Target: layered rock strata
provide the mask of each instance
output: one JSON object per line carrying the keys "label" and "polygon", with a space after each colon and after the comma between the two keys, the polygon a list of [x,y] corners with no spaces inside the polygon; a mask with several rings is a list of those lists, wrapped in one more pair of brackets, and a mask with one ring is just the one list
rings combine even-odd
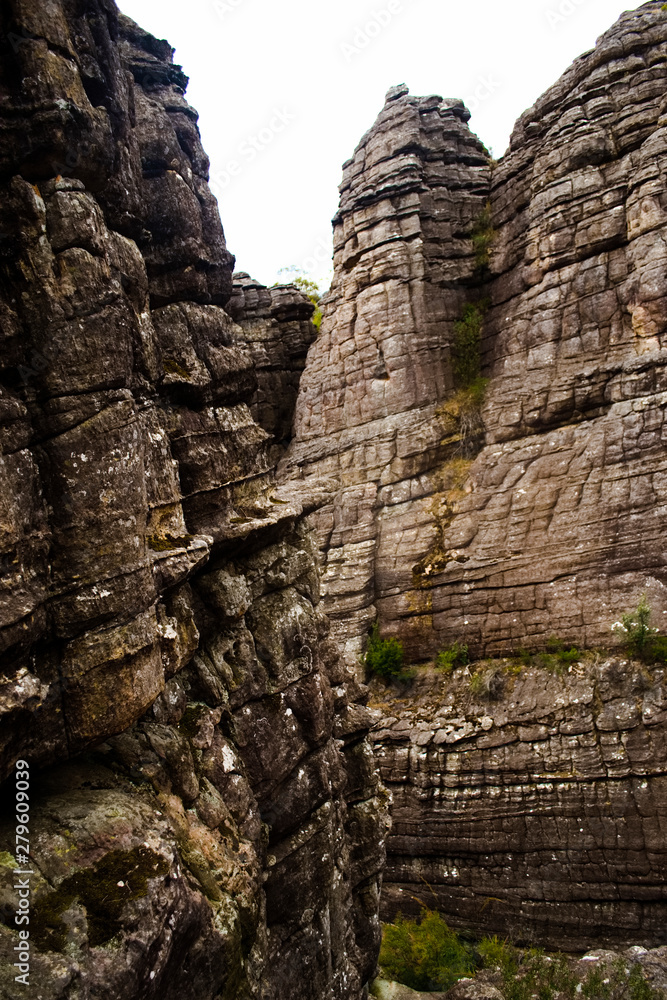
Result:
{"label": "layered rock strata", "polygon": [[[26,988],[15,980],[14,761],[28,760],[31,778],[31,988],[46,997],[357,998],[374,972],[378,943],[378,883],[383,851],[384,807],[366,735],[369,723],[360,691],[338,661],[319,602],[315,552],[303,516],[324,501],[323,491],[275,486],[271,465],[272,437],[252,417],[258,377],[242,331],[224,309],[232,293],[233,256],[227,251],[193,110],[183,97],[187,81],[168,47],[119,14],[111,0],[44,4],[16,1],[0,8],[0,450],[0,759],[3,778],[0,932],[2,995],[22,997]],[[287,320],[307,324],[309,313],[285,290]],[[279,337],[283,312],[276,308],[270,329]]]}
{"label": "layered rock strata", "polygon": [[[663,668],[652,670],[626,660],[590,656],[561,676],[540,667],[522,668],[502,661],[478,667],[483,684],[471,684],[468,668],[458,670],[450,680],[431,670],[419,675],[408,698],[379,691],[383,716],[373,736],[383,779],[393,796],[392,825],[382,900],[383,917],[391,920],[397,912],[418,913],[421,904],[438,909],[452,925],[570,952],[606,945],[664,946],[667,917],[667,850],[664,833],[667,813],[667,703]],[[491,692],[492,697],[472,693],[481,688]]]}
{"label": "layered rock strata", "polygon": [[275,438],[282,451],[275,455],[279,458],[292,437],[292,426],[300,378],[304,368],[308,349],[316,337],[317,331],[311,320],[315,307],[299,289],[290,284],[265,287],[243,271],[234,275],[233,293],[226,310],[241,329],[236,339],[246,347],[252,359],[258,385],[250,405],[251,412],[258,424]]}
{"label": "layered rock strata", "polygon": [[[410,97],[405,86],[391,89],[380,117],[344,167],[340,207],[334,221],[334,281],[326,302],[320,335],[310,350],[297,404],[294,439],[284,467],[290,476],[326,475],[343,486],[333,504],[318,515],[318,526],[324,547],[323,594],[338,637],[346,643],[349,659],[355,661],[368,626],[386,594],[409,587],[412,565],[427,548],[434,531],[428,506],[434,490],[432,474],[453,452],[452,442],[445,440],[437,405],[453,391],[450,349],[454,326],[471,294],[478,270],[469,235],[488,198],[491,169],[488,153],[466,125],[469,113],[460,101]],[[424,628],[425,620],[415,614],[402,619],[403,629]],[[415,593],[416,608],[425,603],[422,593]]]}
{"label": "layered rock strata", "polygon": [[[667,20],[658,1],[626,14],[517,123],[507,155],[494,167],[465,123],[466,114],[456,101],[411,97],[403,87],[390,91],[384,109],[344,170],[340,208],[335,220],[335,276],[320,336],[310,351],[299,397],[289,469],[291,475],[333,474],[344,485],[333,505],[316,515],[324,558],[324,601],[354,663],[369,623],[377,615],[387,632],[401,636],[412,659],[425,658],[457,638],[479,651],[507,650],[517,643],[537,647],[554,631],[585,645],[607,642],[611,623],[646,590],[657,613],[667,609],[661,540],[665,527],[664,395],[665,391],[665,81],[667,61]],[[486,444],[476,458],[468,453],[453,381],[450,348],[465,303],[488,303],[482,334],[482,373],[490,378],[482,411]]]}

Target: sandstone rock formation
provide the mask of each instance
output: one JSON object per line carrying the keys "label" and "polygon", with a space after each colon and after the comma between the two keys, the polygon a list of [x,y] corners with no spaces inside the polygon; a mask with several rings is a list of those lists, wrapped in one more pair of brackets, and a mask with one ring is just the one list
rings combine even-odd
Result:
{"label": "sandstone rock formation", "polygon": [[[357,660],[368,625],[377,615],[386,633],[401,636],[412,659],[423,659],[459,638],[479,652],[541,645],[552,631],[587,645],[608,642],[610,624],[646,590],[656,611],[667,612],[662,536],[665,529],[664,393],[667,280],[665,269],[665,68],[667,19],[658,0],[626,14],[518,121],[507,155],[495,166],[466,124],[467,113],[459,101],[411,97],[404,86],[389,91],[384,109],[344,169],[339,212],[334,221],[335,275],[320,335],[308,354],[285,475],[333,475],[343,486],[332,505],[316,514],[324,562],[324,601],[352,665]],[[482,411],[486,443],[475,459],[470,453],[453,384],[450,348],[465,304],[488,302],[483,331],[483,374],[490,378]]]}
{"label": "sandstone rock formation", "polygon": [[304,368],[308,348],[315,339],[318,332],[310,320],[315,308],[308,298],[293,285],[280,285],[268,288],[253,279],[243,271],[234,275],[233,293],[226,310],[240,328],[236,341],[245,345],[252,359],[258,385],[250,406],[254,418],[261,427],[273,436],[282,448],[276,452],[276,459],[281,456],[292,435],[292,425],[300,378]]}
{"label": "sandstone rock formation", "polygon": [[[453,326],[467,300],[476,274],[476,260],[468,234],[486,204],[491,174],[489,156],[465,123],[469,116],[461,101],[410,97],[405,86],[390,90],[383,111],[344,169],[339,212],[334,220],[334,281],[326,302],[320,335],[311,349],[300,387],[293,444],[284,467],[290,476],[329,475],[343,485],[333,504],[318,513],[318,525],[325,549],[323,595],[338,638],[345,643],[352,663],[360,650],[360,641],[377,612],[376,603],[390,592],[407,589],[413,563],[427,550],[433,531],[428,506],[434,490],[431,473],[452,453],[435,411],[453,389],[449,346]],[[409,627],[424,628],[424,621],[414,615],[401,621],[402,633]],[[422,593],[404,598],[424,604]]]}
{"label": "sandstone rock formation", "polygon": [[[223,308],[232,294],[233,256],[227,251],[193,110],[182,96],[187,82],[167,43],[151,38],[106,0],[76,5],[15,0],[0,7],[0,339],[0,762],[5,783],[0,860],[0,975],[4,997],[24,997],[26,988],[15,980],[13,766],[27,758],[32,776],[30,826],[32,868],[31,991],[45,998],[319,998],[360,1000],[375,969],[379,930],[377,914],[385,810],[368,742],[364,695],[341,666],[319,603],[315,552],[304,517],[325,499],[322,491],[275,486],[271,469],[272,437],[252,417],[258,381],[247,337]],[[289,382],[306,345],[310,307],[285,288],[268,310],[267,331],[289,330]],[[290,423],[285,408],[270,431]]]}
{"label": "sandstone rock formation", "polygon": [[636,662],[587,657],[562,676],[535,666],[518,672],[509,662],[495,661],[483,668],[495,698],[473,695],[467,668],[458,670],[450,681],[431,671],[419,676],[408,698],[381,694],[382,718],[374,737],[384,782],[393,795],[392,826],[382,899],[384,916],[419,911],[418,899],[442,912],[451,924],[571,952],[603,945],[664,945],[667,916],[667,853],[664,836],[667,796],[664,762],[667,751],[667,708],[664,669],[649,670]]}

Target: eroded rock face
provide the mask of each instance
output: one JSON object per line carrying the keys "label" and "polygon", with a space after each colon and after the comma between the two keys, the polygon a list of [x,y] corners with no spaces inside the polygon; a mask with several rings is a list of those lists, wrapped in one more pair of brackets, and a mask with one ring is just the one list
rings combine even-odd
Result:
{"label": "eroded rock face", "polygon": [[397,911],[418,912],[420,901],[436,907],[452,925],[573,952],[604,945],[663,945],[667,915],[667,854],[662,831],[667,810],[667,784],[664,773],[667,733],[664,671],[617,658],[590,657],[560,676],[543,668],[517,668],[506,662],[491,663],[481,673],[494,698],[476,695],[466,667],[449,680],[432,671],[420,675],[407,699],[378,692],[383,715],[373,736],[384,782],[394,797],[383,898],[383,916],[392,919]]}
{"label": "eroded rock face", "polygon": [[[335,278],[320,337],[309,353],[298,404],[290,472],[336,474],[344,485],[333,506],[317,515],[325,563],[325,601],[353,662],[375,614],[387,632],[401,636],[411,657],[425,658],[459,638],[478,650],[507,650],[514,643],[539,646],[552,631],[590,646],[608,641],[610,624],[646,590],[657,614],[667,609],[661,539],[664,532],[665,252],[665,64],[667,21],[658,1],[626,14],[518,121],[509,151],[493,170],[455,102],[410,97],[403,87],[390,92],[384,110],[345,168],[335,232]],[[490,378],[482,411],[486,445],[477,456],[465,453],[452,385],[449,345],[463,305],[484,298],[491,304],[483,325],[483,373]],[[487,203],[493,230],[486,270],[475,270],[472,235]]]}
{"label": "eroded rock face", "polygon": [[[341,666],[319,603],[315,550],[304,517],[327,499],[326,489],[276,487],[272,471],[272,438],[251,413],[259,381],[241,329],[224,309],[232,293],[233,257],[227,251],[193,109],[184,100],[185,79],[168,45],[144,33],[106,0],[79,5],[15,3],[0,11],[0,314],[0,761],[3,778],[25,757],[31,769],[32,983],[44,998],[96,997],[361,998],[375,968],[379,931],[377,912],[386,810],[368,742],[364,693]],[[16,896],[11,859],[2,854],[2,995],[21,997],[26,988],[13,980]],[[284,320],[296,342],[290,360],[302,353],[311,309],[284,288],[269,311],[274,334]],[[1,850],[15,851],[13,822],[3,822]],[[11,816],[14,795],[11,776],[4,787]]]}
{"label": "eroded rock face", "polygon": [[318,332],[310,320],[315,308],[308,298],[293,285],[287,284],[267,288],[242,271],[234,275],[233,293],[226,309],[240,328],[238,339],[247,349],[252,359],[258,383],[250,408],[257,423],[275,438],[280,448],[276,453],[276,459],[281,457],[292,436],[292,427],[300,377],[305,365],[308,348],[315,339]]}
{"label": "eroded rock face", "polygon": [[[453,391],[450,348],[455,321],[459,319],[478,275],[469,233],[489,197],[490,166],[488,153],[466,125],[469,113],[460,101],[410,97],[405,86],[390,90],[383,111],[344,168],[340,207],[334,222],[334,281],[326,302],[320,336],[310,349],[297,404],[294,439],[283,468],[289,476],[327,475],[343,486],[333,504],[316,515],[324,550],[323,594],[337,636],[346,644],[349,662],[356,662],[364,633],[377,612],[376,602],[390,592],[405,590],[405,576],[435,536],[429,506],[435,488],[432,473],[458,447],[445,437],[437,405]],[[402,626],[423,629],[425,620],[405,617]]]}
{"label": "eroded rock face", "polygon": [[[302,522],[272,544],[253,544],[233,562],[216,556],[200,575],[173,594],[172,602],[194,610],[199,641],[191,663],[172,677],[144,718],[94,753],[37,775],[31,791],[32,889],[31,939],[33,955],[31,986],[45,998],[146,996],[156,997],[358,998],[374,972],[379,940],[379,883],[386,807],[366,735],[371,719],[327,635],[329,623],[316,606],[319,588],[312,537]],[[0,976],[6,996],[19,999],[23,987],[13,981],[15,878],[4,858],[1,875]],[[5,822],[0,830],[2,845],[13,851],[13,824]],[[168,620],[163,639],[175,645],[184,638]]]}

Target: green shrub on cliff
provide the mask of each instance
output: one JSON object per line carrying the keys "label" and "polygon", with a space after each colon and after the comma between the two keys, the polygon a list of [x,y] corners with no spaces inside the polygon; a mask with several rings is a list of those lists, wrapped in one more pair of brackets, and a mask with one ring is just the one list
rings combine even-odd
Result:
{"label": "green shrub on cliff", "polygon": [[402,643],[394,637],[384,639],[380,636],[379,625],[375,622],[369,635],[364,660],[365,665],[371,672],[387,680],[397,679],[406,681],[412,675],[404,669],[404,651]]}
{"label": "green shrub on cliff", "polygon": [[286,281],[294,285],[305,294],[310,301],[315,306],[315,310],[311,318],[313,325],[319,330],[323,315],[320,303],[322,297],[322,293],[317,283],[311,279],[307,278],[305,274],[295,265],[285,268],[281,268],[278,273],[285,276]]}
{"label": "green shrub on cliff", "polygon": [[452,646],[439,652],[436,657],[436,666],[446,674],[451,674],[454,668],[460,666],[465,666],[469,661],[468,646],[460,643],[457,640]]}
{"label": "green shrub on cliff", "polygon": [[471,237],[475,256],[475,267],[478,273],[484,274],[488,271],[490,260],[490,250],[495,234],[492,222],[491,203],[487,202],[482,212],[476,221],[472,231]]}
{"label": "green shrub on cliff", "polygon": [[652,611],[644,593],[636,609],[622,615],[620,621],[614,623],[612,629],[619,637],[628,654],[647,663],[667,663],[667,636],[658,634],[658,629],[650,625]]}
{"label": "green shrub on cliff", "polygon": [[621,620],[612,626],[612,630],[619,636],[631,656],[642,658],[648,653],[651,640],[659,630],[649,625],[652,611],[645,594],[643,594],[636,609],[621,616]]}
{"label": "green shrub on cliff", "polygon": [[481,333],[488,303],[484,300],[465,305],[461,319],[455,323],[452,350],[453,372],[455,384],[458,389],[474,390],[475,397],[479,397],[477,405],[482,405],[485,383],[480,379],[481,361]]}
{"label": "green shrub on cliff", "polygon": [[473,974],[476,964],[472,948],[461,941],[456,933],[450,929],[438,913],[424,908],[419,922],[398,916],[393,924],[385,925],[380,960],[384,976],[417,990],[428,991],[445,991],[459,979]]}
{"label": "green shrub on cliff", "polygon": [[414,989],[426,991],[445,990],[462,977],[473,977],[480,967],[497,970],[502,974],[502,982],[497,985],[505,1000],[578,1000],[666,1000],[664,991],[654,988],[644,977],[641,967],[619,956],[611,962],[598,961],[582,976],[579,964],[560,954],[546,955],[543,950],[517,948],[506,939],[487,937],[473,945],[449,928],[439,914],[423,908],[420,922],[398,916],[393,924],[384,925],[380,959],[383,975]]}

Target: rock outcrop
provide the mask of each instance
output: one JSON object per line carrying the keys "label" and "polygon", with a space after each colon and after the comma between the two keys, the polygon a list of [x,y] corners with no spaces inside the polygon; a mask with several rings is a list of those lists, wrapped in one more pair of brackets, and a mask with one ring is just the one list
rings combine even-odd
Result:
{"label": "rock outcrop", "polygon": [[296,286],[288,284],[267,288],[243,272],[234,275],[233,293],[226,310],[240,328],[236,339],[245,346],[252,359],[258,385],[250,405],[251,412],[258,424],[275,438],[279,449],[275,453],[276,460],[281,457],[292,436],[292,426],[300,378],[304,368],[308,349],[318,333],[311,320],[315,307]]}
{"label": "rock outcrop", "polygon": [[[425,662],[458,639],[477,655],[543,648],[552,633],[583,647],[610,647],[612,623],[646,592],[658,627],[667,613],[667,578],[661,540],[667,526],[665,420],[667,396],[666,143],[667,16],[657,1],[625,14],[517,123],[507,155],[495,165],[466,124],[467,112],[458,101],[411,97],[404,86],[391,89],[379,118],[345,166],[339,211],[334,221],[335,273],[319,337],[310,350],[301,384],[292,443],[282,467],[286,477],[330,476],[341,484],[332,503],[313,514],[322,550],[324,603],[351,666],[357,666],[369,624],[377,617],[383,634],[399,636],[411,662]],[[666,908],[663,682],[613,660],[562,680],[536,671],[513,679],[499,703],[473,706],[464,681],[444,693],[436,686],[424,711],[412,690],[397,710],[389,696],[376,737],[384,779],[395,796],[382,912],[387,916],[434,902],[455,923],[571,949],[602,943],[663,944]],[[479,326],[483,405],[456,383],[457,336]]]}
{"label": "rock outcrop", "polygon": [[[465,123],[467,113],[458,101],[411,97],[404,86],[390,90],[383,111],[345,167],[339,212],[334,221],[335,275],[320,335],[308,354],[286,470],[291,476],[332,475],[343,484],[333,504],[316,515],[324,560],[324,601],[353,664],[369,624],[377,615],[386,633],[400,636],[413,659],[423,659],[459,638],[479,652],[506,651],[516,643],[538,648],[552,631],[588,646],[608,641],[610,624],[646,590],[657,613],[667,609],[661,538],[665,529],[665,264],[665,94],[667,19],[658,0],[626,14],[517,123],[507,155],[495,166]],[[457,322],[471,303],[483,317],[482,372],[489,380],[481,413],[485,432],[472,451],[453,382],[451,352]]]}
{"label": "rock outcrop", "polygon": [[[375,969],[385,809],[370,749],[364,695],[341,665],[319,605],[315,550],[304,517],[327,498],[321,490],[276,487],[272,473],[273,438],[252,416],[259,384],[247,336],[224,309],[232,294],[233,256],[227,251],[194,113],[183,97],[187,81],[166,43],[149,36],[105,0],[76,5],[16,1],[0,8],[0,615],[0,764],[5,783],[0,862],[0,973],[4,997],[23,997],[26,986],[15,981],[16,907],[13,773],[16,759],[28,760],[31,779],[31,990],[45,998],[322,998],[360,1000]],[[309,333],[310,308],[290,289],[281,289],[265,320],[271,335],[288,328],[287,367],[292,383]],[[287,408],[277,408],[272,433],[289,424]]]}
{"label": "rock outcrop", "polygon": [[562,675],[538,667],[522,668],[503,660],[477,668],[483,684],[471,684],[468,668],[458,670],[451,680],[431,671],[419,675],[408,697],[378,693],[383,714],[374,738],[384,782],[393,795],[392,824],[382,899],[384,917],[392,920],[397,911],[419,913],[419,902],[439,909],[451,924],[567,952],[605,945],[664,946],[667,915],[667,853],[663,829],[667,812],[667,782],[664,764],[667,751],[667,705],[664,672],[622,659],[587,656]]}

